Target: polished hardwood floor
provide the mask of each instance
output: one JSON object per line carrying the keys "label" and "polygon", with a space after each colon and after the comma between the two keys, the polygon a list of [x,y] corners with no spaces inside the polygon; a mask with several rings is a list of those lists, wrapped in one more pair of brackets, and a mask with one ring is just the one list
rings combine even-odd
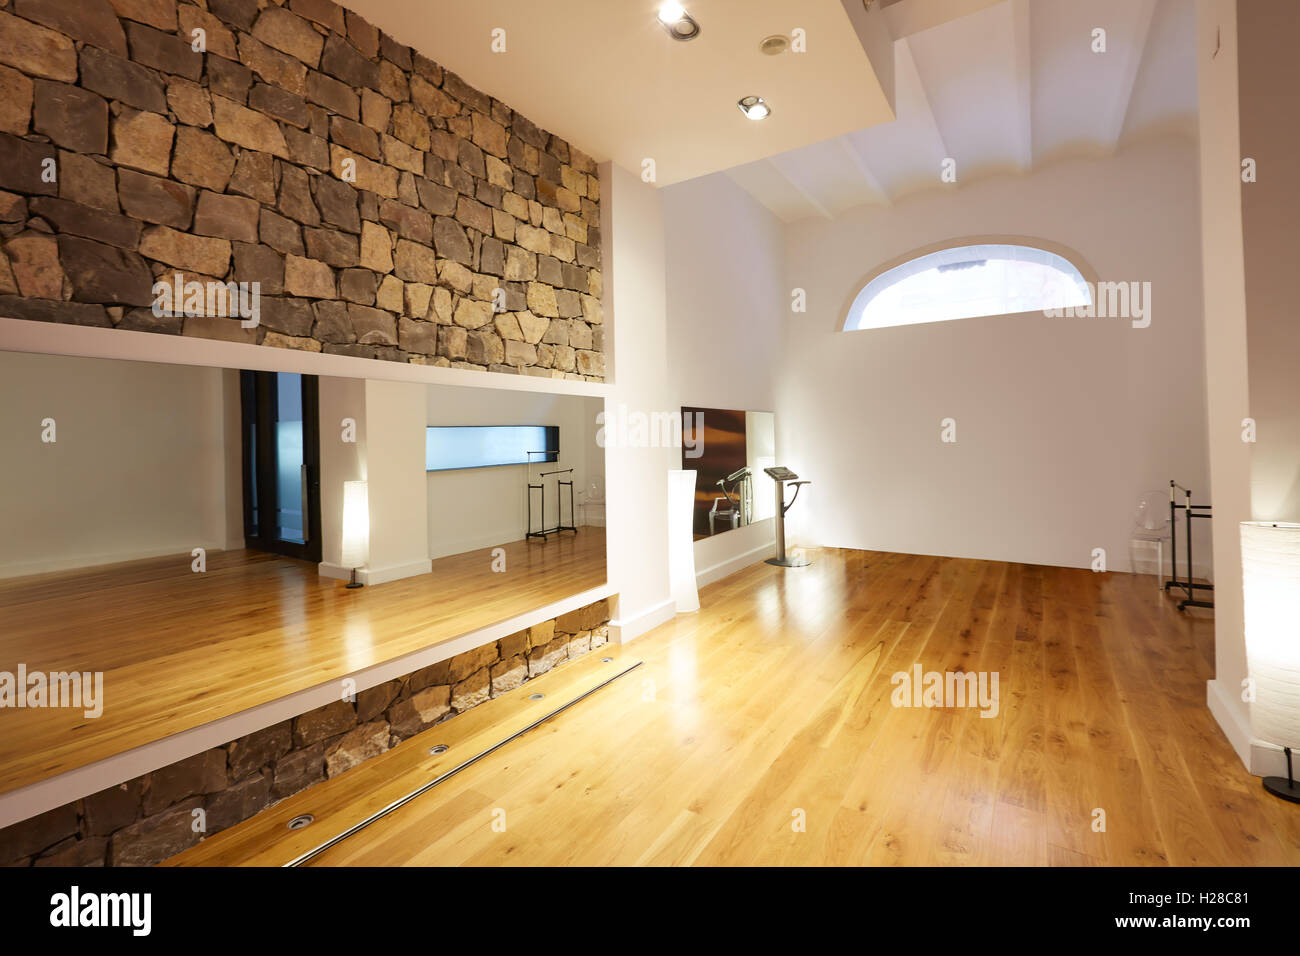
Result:
{"label": "polished hardwood floor", "polygon": [[[1242,766],[1205,707],[1205,682],[1212,674],[1212,618],[1204,612],[1180,613],[1147,576],[899,554],[822,550],[808,569],[786,570],[759,563],[701,591],[702,611],[680,617],[627,646],[645,665],[316,858],[312,865],[821,864],[848,865],[1179,865],[1300,864],[1300,809],[1268,796]],[[296,798],[359,818],[376,799],[377,778],[394,794],[430,778],[416,758],[465,719],[503,717],[496,734],[513,726],[515,702],[495,711],[473,711],[404,744],[368,778],[354,770]],[[985,671],[999,674],[999,715],[984,719],[977,708],[893,707],[891,677],[921,664],[925,671]],[[296,855],[278,846],[283,804],[191,850],[182,862],[277,863]],[[465,724],[463,733],[490,739],[493,727]],[[580,660],[565,680],[591,679]]]}
{"label": "polished hardwood floor", "polygon": [[0,670],[15,672],[20,662],[30,671],[104,671],[104,709],[101,717],[87,720],[80,709],[0,709],[0,793],[401,656],[606,583],[604,529],[584,528],[578,534],[506,544],[506,572],[493,572],[491,548],[435,560],[432,573],[355,590],[318,575],[314,564],[251,551],[212,552],[205,573],[193,573],[186,555],[0,581]]}

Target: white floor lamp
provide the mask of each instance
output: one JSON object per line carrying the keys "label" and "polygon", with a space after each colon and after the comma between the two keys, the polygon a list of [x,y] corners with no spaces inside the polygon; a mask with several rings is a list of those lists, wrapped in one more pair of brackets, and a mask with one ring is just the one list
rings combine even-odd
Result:
{"label": "white floor lamp", "polygon": [[357,579],[357,569],[366,564],[369,556],[369,519],[367,482],[363,480],[344,481],[343,520],[341,551],[341,562],[343,566],[351,569],[351,576],[347,588],[352,589],[364,586]]}
{"label": "white floor lamp", "polygon": [[1252,724],[1256,737],[1283,747],[1286,756],[1288,777],[1265,777],[1264,788],[1282,799],[1300,803],[1300,786],[1295,779],[1292,766],[1292,749],[1300,749],[1300,523],[1241,522],[1243,574],[1244,619],[1248,672],[1254,683],[1255,698],[1251,706]]}

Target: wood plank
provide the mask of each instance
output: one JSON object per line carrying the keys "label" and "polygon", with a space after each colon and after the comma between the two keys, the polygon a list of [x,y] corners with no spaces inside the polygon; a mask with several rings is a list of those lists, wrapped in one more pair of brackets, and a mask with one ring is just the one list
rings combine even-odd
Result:
{"label": "wood plank", "polygon": [[[832,865],[893,864],[1051,865],[1300,863],[1300,827],[1291,808],[1269,797],[1245,770],[1204,706],[1204,680],[1212,674],[1202,646],[1214,622],[1178,613],[1146,577],[992,562],[826,549],[812,552],[810,568],[785,570],[759,563],[702,590],[699,614],[680,616],[623,649],[645,661],[643,668],[324,855],[318,865]],[[998,717],[982,718],[976,708],[930,709],[892,706],[890,676],[918,662],[927,670],[963,668],[1000,673]],[[364,765],[332,782],[339,807],[370,801]],[[438,728],[446,736],[464,719],[466,733],[488,733],[486,704]],[[1091,829],[1094,807],[1107,809],[1106,832]],[[272,830],[298,805],[277,805]],[[791,828],[793,810],[806,812],[806,830]],[[491,828],[494,810],[505,811],[506,831]],[[233,844],[221,862],[243,862]],[[208,852],[219,835],[189,853]]]}

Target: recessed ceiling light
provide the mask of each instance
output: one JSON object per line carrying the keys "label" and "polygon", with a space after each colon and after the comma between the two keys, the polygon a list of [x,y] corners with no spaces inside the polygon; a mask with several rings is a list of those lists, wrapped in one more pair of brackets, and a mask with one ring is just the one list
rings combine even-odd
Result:
{"label": "recessed ceiling light", "polygon": [[746,96],[738,101],[738,107],[747,118],[757,121],[767,118],[771,113],[771,108],[760,96]]}
{"label": "recessed ceiling light", "polygon": [[786,52],[789,46],[789,39],[783,35],[778,34],[766,37],[760,43],[760,52],[766,55],[774,56]]}
{"label": "recessed ceiling light", "polygon": [[678,40],[688,40],[693,39],[700,34],[700,26],[681,4],[669,1],[661,4],[658,9],[657,18],[669,35]]}

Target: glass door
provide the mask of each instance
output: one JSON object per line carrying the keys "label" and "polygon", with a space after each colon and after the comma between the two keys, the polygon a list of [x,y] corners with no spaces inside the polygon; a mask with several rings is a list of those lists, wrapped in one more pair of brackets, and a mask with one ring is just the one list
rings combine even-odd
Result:
{"label": "glass door", "polygon": [[242,371],[241,376],[245,534],[246,547],[314,561],[320,561],[318,386],[316,377],[287,373]]}

